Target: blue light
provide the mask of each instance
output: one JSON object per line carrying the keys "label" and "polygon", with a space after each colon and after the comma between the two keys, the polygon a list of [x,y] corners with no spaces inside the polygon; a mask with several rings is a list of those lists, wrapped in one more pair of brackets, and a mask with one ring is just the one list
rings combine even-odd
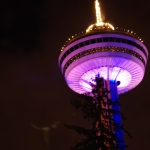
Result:
{"label": "blue light", "polygon": [[[117,82],[115,80],[111,80],[109,81],[110,83],[110,93],[112,102],[117,102],[118,100],[118,95],[117,86]],[[116,124],[119,124],[117,125],[122,126],[122,123],[120,111],[120,106],[118,105],[114,105],[113,104],[112,109],[117,111],[119,113],[113,114],[113,118]],[[119,129],[115,128],[115,130],[116,138],[117,136],[120,141],[116,141],[117,146],[123,146],[125,145],[124,140],[124,136],[123,131],[120,127]],[[126,148],[121,149],[124,150],[126,150]],[[117,150],[119,150],[118,148]]]}

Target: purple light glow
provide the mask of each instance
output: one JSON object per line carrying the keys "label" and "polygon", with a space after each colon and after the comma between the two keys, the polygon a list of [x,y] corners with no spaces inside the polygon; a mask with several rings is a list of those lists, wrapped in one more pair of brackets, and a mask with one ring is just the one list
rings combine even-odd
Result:
{"label": "purple light glow", "polygon": [[[145,52],[148,56],[148,51],[144,44],[139,40],[131,36],[118,33],[109,33],[104,33],[89,35],[88,34],[73,41],[72,41],[64,48],[59,57],[59,63],[62,72],[69,87],[74,91],[81,94],[82,93],[91,92],[91,83],[95,84],[93,80],[98,73],[105,79],[120,81],[120,85],[118,85],[118,94],[124,93],[136,87],[142,80],[144,76],[146,64],[147,64],[147,58]],[[123,39],[131,41],[131,44],[124,42],[119,42],[115,40],[113,41],[105,41],[104,38]],[[98,41],[96,43],[92,43],[92,38]],[[138,44],[139,47],[132,45],[132,42]],[[84,43],[84,46],[80,46],[80,43]],[[90,44],[86,44],[86,41],[89,41]],[[97,40],[101,38],[101,43]],[[74,46],[78,45],[77,50]],[[71,51],[71,49],[72,48],[75,50]],[[61,58],[62,62],[60,63]]]}
{"label": "purple light glow", "polygon": [[131,75],[128,71],[125,70],[118,67],[103,67],[95,69],[94,69],[87,72],[81,76],[79,83],[82,88],[89,92],[90,92],[92,88],[91,89],[90,83],[95,84],[94,80],[93,80],[98,73],[100,74],[100,76],[107,80],[107,76],[109,76],[109,80],[114,80],[119,81],[121,82],[119,86],[118,85],[118,89],[120,87],[125,87],[129,85],[131,81],[132,76]]}
{"label": "purple light glow", "polygon": [[69,87],[74,91],[78,93],[83,93],[90,92],[91,90],[91,83],[95,84],[93,80],[98,73],[105,79],[120,81],[121,82],[119,86],[117,87],[118,89],[118,94],[121,94],[126,92],[132,89],[138,85],[142,80],[144,75],[144,68],[139,65],[135,62],[134,61],[119,57],[110,57],[112,58],[106,57],[101,58],[89,59],[91,60],[80,62],[77,61],[68,67],[68,68],[65,74],[65,78]]}

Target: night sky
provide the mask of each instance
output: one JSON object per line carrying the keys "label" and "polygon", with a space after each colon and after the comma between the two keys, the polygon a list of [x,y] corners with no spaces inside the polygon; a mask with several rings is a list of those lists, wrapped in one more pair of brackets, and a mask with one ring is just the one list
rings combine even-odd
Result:
{"label": "night sky", "polygon": [[[90,123],[83,119],[81,112],[77,110],[70,104],[70,100],[77,98],[77,94],[71,91],[66,84],[58,66],[58,57],[62,46],[68,38],[77,33],[87,29],[87,27],[95,22],[94,0],[44,0],[1,0],[0,3],[0,150],[69,150],[70,146],[75,144],[75,140],[80,141],[81,137],[73,131],[67,129],[62,125],[65,123],[72,125],[80,125],[86,127],[90,127]],[[125,141],[129,146],[128,150],[150,150],[150,138],[150,99],[148,96],[150,93],[150,67],[148,62],[145,76],[141,84],[130,92],[120,95],[121,109],[127,119],[124,123],[125,127],[132,135],[132,140],[125,134]],[[144,0],[138,3],[134,0],[101,0],[101,5],[104,18],[116,27],[120,27],[135,31],[144,41],[148,49],[150,49],[150,8],[150,1]]]}

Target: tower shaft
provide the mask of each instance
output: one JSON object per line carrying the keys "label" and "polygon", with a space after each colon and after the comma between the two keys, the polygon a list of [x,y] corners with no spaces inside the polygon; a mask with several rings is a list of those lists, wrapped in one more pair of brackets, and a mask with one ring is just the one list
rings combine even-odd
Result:
{"label": "tower shaft", "polygon": [[[94,97],[93,98],[95,105],[96,111],[94,112],[99,113],[99,118],[95,119],[95,128],[97,132],[96,131],[96,136],[100,137],[101,136],[103,140],[103,141],[102,145],[104,144],[104,147],[111,148],[109,149],[114,148],[117,150],[125,150],[124,137],[122,127],[121,117],[120,112],[120,108],[118,100],[117,85],[115,81],[105,80],[102,78],[97,78],[96,81],[96,86],[94,86],[93,93]],[[103,146],[102,146],[97,150],[102,150],[104,149]]]}

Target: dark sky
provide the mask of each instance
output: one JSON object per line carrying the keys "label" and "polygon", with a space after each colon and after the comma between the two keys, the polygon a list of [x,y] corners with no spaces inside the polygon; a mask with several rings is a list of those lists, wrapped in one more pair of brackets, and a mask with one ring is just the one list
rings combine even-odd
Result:
{"label": "dark sky", "polygon": [[[70,101],[78,96],[68,88],[58,66],[58,57],[62,46],[67,39],[74,34],[86,29],[90,24],[95,23],[94,0],[57,0],[53,1],[49,0],[1,0],[0,3],[0,150],[69,150],[70,145],[74,145],[76,140],[82,139],[73,131],[67,130],[63,125],[64,122],[73,125],[90,126],[90,123],[82,119],[80,112],[71,106]],[[125,135],[126,142],[129,146],[128,150],[149,150],[150,120],[150,101],[148,97],[150,90],[150,67],[148,62],[145,76],[141,84],[131,91],[120,96],[122,111],[128,119],[124,122],[126,129],[133,135],[132,139]],[[117,26],[137,32],[144,41],[148,49],[150,49],[150,44],[149,40],[150,36],[150,1],[144,0],[138,3],[134,0],[101,0],[102,9],[105,20],[111,22],[116,28]],[[49,148],[46,148],[43,131],[49,128]]]}

